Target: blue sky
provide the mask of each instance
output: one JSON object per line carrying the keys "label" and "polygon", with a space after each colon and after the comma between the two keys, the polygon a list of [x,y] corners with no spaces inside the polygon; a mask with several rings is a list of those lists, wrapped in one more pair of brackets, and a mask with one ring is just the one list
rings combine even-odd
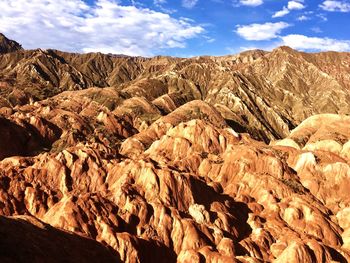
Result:
{"label": "blue sky", "polygon": [[97,52],[146,56],[161,55],[181,56],[185,57],[201,55],[223,55],[237,53],[247,49],[259,48],[269,50],[281,45],[287,45],[299,50],[312,51],[350,51],[350,34],[348,29],[350,22],[350,0],[205,0],[41,0],[0,0],[0,32],[21,43],[26,49],[41,48],[53,48],[74,52]]}

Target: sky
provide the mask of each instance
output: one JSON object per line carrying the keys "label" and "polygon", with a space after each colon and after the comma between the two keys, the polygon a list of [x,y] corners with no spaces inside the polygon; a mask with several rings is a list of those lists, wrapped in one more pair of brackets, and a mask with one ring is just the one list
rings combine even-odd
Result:
{"label": "sky", "polygon": [[338,51],[350,51],[350,0],[193,0],[4,0],[0,0],[0,32],[22,44],[25,49],[50,48],[79,53],[96,52],[142,56],[165,55],[183,57],[206,55],[218,56],[238,53],[248,49],[258,49],[271,50],[277,46],[286,45],[299,50],[313,52],[333,50]]}

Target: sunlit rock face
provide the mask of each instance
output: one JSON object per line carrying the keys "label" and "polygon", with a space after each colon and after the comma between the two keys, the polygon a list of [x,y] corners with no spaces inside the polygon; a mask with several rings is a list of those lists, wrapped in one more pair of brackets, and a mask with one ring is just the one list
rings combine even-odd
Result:
{"label": "sunlit rock face", "polygon": [[225,57],[203,57],[184,59],[163,57],[149,58],[122,57],[99,54],[72,54],[51,50],[17,51],[0,55],[0,137],[0,248],[0,262],[17,262],[29,257],[36,262],[287,262],[350,262],[350,154],[349,75],[350,56],[346,53],[305,54],[282,46],[272,52],[252,51]]}

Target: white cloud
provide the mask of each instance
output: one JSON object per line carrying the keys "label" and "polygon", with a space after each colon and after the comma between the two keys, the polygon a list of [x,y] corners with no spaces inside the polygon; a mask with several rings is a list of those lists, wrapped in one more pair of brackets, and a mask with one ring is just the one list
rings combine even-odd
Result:
{"label": "white cloud", "polygon": [[158,8],[159,8],[160,11],[168,14],[172,14],[177,12],[177,10],[172,8],[164,8],[166,7],[162,6],[168,3],[167,0],[153,0],[153,4]]}
{"label": "white cloud", "polygon": [[239,48],[241,52],[254,50],[258,50],[261,49],[255,46],[242,46],[240,47]]}
{"label": "white cloud", "polygon": [[296,19],[299,21],[304,21],[309,20],[311,19],[307,16],[303,15],[300,16]]}
{"label": "white cloud", "polygon": [[328,11],[337,12],[335,11],[342,12],[350,12],[350,2],[348,1],[327,0],[326,0],[321,4],[319,5],[323,10]]}
{"label": "white cloud", "polygon": [[273,18],[282,17],[290,13],[289,9],[285,7],[284,6],[282,10],[278,11],[272,16]]}
{"label": "white cloud", "polygon": [[300,10],[305,8],[305,6],[299,1],[289,1],[288,4],[288,9],[291,10]]}
{"label": "white cloud", "polygon": [[302,50],[307,50],[328,51],[330,50],[335,51],[350,51],[350,41],[346,40],[340,40],[328,38],[310,37],[302,35],[296,34],[292,34],[285,36],[281,37],[284,46],[285,45],[289,46],[292,48]]}
{"label": "white cloud", "polygon": [[183,7],[191,9],[192,8],[197,4],[198,0],[182,0],[182,5]]}
{"label": "white cloud", "polygon": [[278,35],[283,29],[288,27],[289,25],[288,23],[282,22],[279,22],[275,23],[256,24],[244,25],[238,25],[236,31],[236,33],[240,35],[242,37],[247,40],[253,40],[257,41],[262,40],[269,40],[278,37]]}
{"label": "white cloud", "polygon": [[312,30],[312,31],[316,33],[322,33],[323,31],[318,27],[314,27],[310,29]]}
{"label": "white cloud", "polygon": [[98,51],[108,53],[120,53],[132,55],[151,55],[159,49],[185,47],[187,40],[198,36],[205,31],[202,26],[195,25],[184,18],[176,19],[167,14],[140,7],[130,6],[123,6],[114,0],[97,0],[94,6],[90,6],[81,0],[15,0],[0,0],[1,11],[0,16],[0,31],[12,38],[22,43],[25,48],[55,48],[68,51],[83,52]]}
{"label": "white cloud", "polygon": [[208,36],[203,36],[203,37],[206,41],[208,43],[212,43],[216,41],[216,39]]}
{"label": "white cloud", "polygon": [[305,8],[304,3],[303,5],[303,0],[293,0],[288,2],[287,7],[284,6],[282,10],[277,11],[272,17],[274,18],[278,17],[282,17],[290,13],[291,10],[300,10]]}
{"label": "white cloud", "polygon": [[152,2],[156,5],[159,5],[167,3],[167,0],[155,0]]}
{"label": "white cloud", "polygon": [[239,1],[241,5],[252,6],[258,6],[263,4],[263,0],[241,0]]}
{"label": "white cloud", "polygon": [[263,43],[259,43],[259,45],[251,45],[236,47],[226,47],[225,49],[231,53],[232,54],[238,53],[249,50],[258,50],[271,51],[280,45],[281,45],[281,42],[279,41],[271,41],[273,42]]}
{"label": "white cloud", "polygon": [[318,17],[324,22],[328,21],[328,18],[323,14],[316,14],[317,18]]}

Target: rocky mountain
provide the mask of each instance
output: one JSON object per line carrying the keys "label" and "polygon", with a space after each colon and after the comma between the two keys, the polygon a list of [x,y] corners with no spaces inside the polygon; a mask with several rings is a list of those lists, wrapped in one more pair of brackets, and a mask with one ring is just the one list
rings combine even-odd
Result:
{"label": "rocky mountain", "polygon": [[[20,51],[0,56],[0,82],[2,99],[0,105],[7,106],[23,105],[32,101],[39,101],[59,94],[64,91],[82,90],[89,88],[109,88],[119,94],[120,101],[136,97],[143,97],[160,110],[165,110],[153,104],[161,101],[162,96],[170,96],[174,102],[176,107],[192,100],[202,100],[214,106],[222,115],[230,125],[242,132],[247,132],[257,139],[267,142],[273,139],[281,139],[288,135],[289,130],[294,128],[309,116],[322,113],[334,113],[345,114],[349,112],[349,96],[350,80],[349,76],[350,54],[329,52],[317,54],[310,54],[298,52],[287,47],[280,47],[271,52],[251,51],[232,56],[220,57],[199,57],[186,59],[166,57],[147,58],[105,55],[99,53],[81,54],[74,54],[51,50]],[[161,115],[169,113],[169,109],[161,113]],[[111,107],[118,105],[114,103]]]}
{"label": "rocky mountain", "polygon": [[1,32],[0,34],[0,53],[7,53],[16,51],[21,50],[22,50],[22,46],[18,43],[15,41],[9,39],[4,35]]}
{"label": "rocky mountain", "polygon": [[[183,58],[163,57],[145,58],[99,54],[74,54],[51,50],[21,50],[0,55],[0,231],[1,235],[0,246],[8,248],[0,251],[0,259],[5,262],[25,262],[29,256],[33,262],[49,261],[120,262],[348,262],[350,258],[350,118],[350,54],[330,52],[309,54],[296,51],[286,47],[280,47],[270,52],[256,50],[230,56]],[[53,247],[65,243],[60,255]],[[13,247],[21,247],[15,254]]]}

